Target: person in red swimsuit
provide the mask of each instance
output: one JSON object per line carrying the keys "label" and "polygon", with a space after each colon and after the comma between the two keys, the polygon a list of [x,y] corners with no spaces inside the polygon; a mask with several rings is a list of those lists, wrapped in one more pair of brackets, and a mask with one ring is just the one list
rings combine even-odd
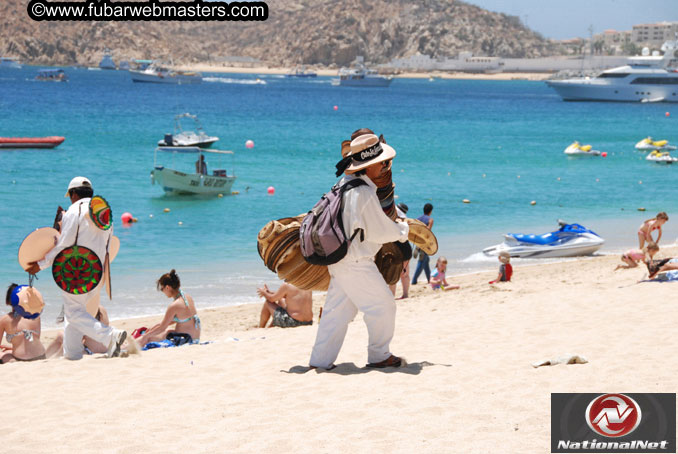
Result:
{"label": "person in red swimsuit", "polygon": [[499,254],[498,259],[501,264],[499,269],[499,273],[496,279],[488,283],[492,284],[499,282],[510,282],[513,273],[512,266],[510,263],[510,255],[507,251],[503,251]]}

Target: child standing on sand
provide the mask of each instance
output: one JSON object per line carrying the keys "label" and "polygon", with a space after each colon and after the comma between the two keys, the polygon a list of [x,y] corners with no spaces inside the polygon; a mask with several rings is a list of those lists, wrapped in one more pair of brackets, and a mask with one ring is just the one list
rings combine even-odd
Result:
{"label": "child standing on sand", "polygon": [[652,260],[654,256],[659,250],[658,245],[653,241],[649,241],[647,245],[642,249],[638,250],[630,249],[622,255],[621,260],[628,266],[620,265],[622,264],[616,266],[615,271],[618,269],[628,269],[637,267],[640,261],[647,262]]}
{"label": "child standing on sand", "polygon": [[653,241],[658,244],[662,236],[662,225],[669,220],[668,215],[664,212],[659,212],[655,218],[649,219],[643,222],[639,229],[638,233],[639,245],[639,249],[642,249],[646,240],[648,243],[654,240],[651,235],[652,230],[658,230],[658,234],[657,239]]}
{"label": "child standing on sand", "polygon": [[488,282],[492,284],[499,282],[508,282],[511,280],[513,269],[512,271],[512,266],[510,263],[510,255],[507,251],[503,251],[499,253],[498,258],[501,264],[499,270],[499,274],[495,280]]}
{"label": "child standing on sand", "polygon": [[446,280],[446,275],[445,277],[447,263],[447,259],[444,257],[440,257],[437,261],[435,268],[431,276],[430,283],[433,290],[439,290],[437,289],[447,290],[451,290],[458,289],[461,287],[457,285],[450,285]]}

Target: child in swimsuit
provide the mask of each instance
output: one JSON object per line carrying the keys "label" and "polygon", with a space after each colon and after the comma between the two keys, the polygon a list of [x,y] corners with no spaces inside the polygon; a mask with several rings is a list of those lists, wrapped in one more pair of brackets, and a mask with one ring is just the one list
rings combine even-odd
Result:
{"label": "child in swimsuit", "polygon": [[430,283],[433,290],[439,290],[437,289],[447,290],[451,290],[458,289],[461,287],[457,285],[450,285],[446,280],[446,274],[447,260],[445,257],[441,257],[437,260],[435,268],[431,275]]}
{"label": "child in swimsuit", "polygon": [[499,282],[510,282],[512,275],[512,266],[510,263],[510,255],[507,251],[503,251],[498,254],[498,259],[501,263],[498,276],[495,280],[488,282],[492,284]]}
{"label": "child in swimsuit", "polygon": [[654,256],[660,249],[654,241],[649,241],[647,245],[642,250],[632,249],[627,251],[622,255],[621,260],[628,266],[621,265],[617,265],[615,271],[618,269],[628,269],[637,267],[639,262],[647,262],[652,260]]}
{"label": "child in swimsuit", "polygon": [[[189,336],[191,340],[187,343],[199,343],[201,331],[201,324],[192,297],[181,290],[179,277],[173,268],[170,272],[163,275],[157,281],[157,289],[173,301],[168,307],[162,321],[148,330],[136,340],[140,347],[144,346],[149,342],[156,342],[164,340],[175,334],[184,334]],[[170,324],[175,324],[174,328],[170,328]]]}
{"label": "child in swimsuit", "polygon": [[654,242],[658,244],[662,236],[662,225],[669,220],[668,215],[664,212],[659,212],[655,218],[649,219],[645,221],[640,227],[638,233],[639,245],[639,249],[642,249],[646,241],[649,242],[653,240],[651,233],[653,230],[657,230],[658,234],[657,238]]}

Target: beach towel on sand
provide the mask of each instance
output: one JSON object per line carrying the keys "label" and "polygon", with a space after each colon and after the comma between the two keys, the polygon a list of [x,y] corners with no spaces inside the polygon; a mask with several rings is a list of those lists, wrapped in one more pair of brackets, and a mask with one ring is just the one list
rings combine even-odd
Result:
{"label": "beach towel on sand", "polygon": [[189,334],[181,333],[169,333],[166,339],[161,341],[153,342],[148,342],[143,348],[143,350],[147,350],[157,348],[161,348],[176,347],[184,345],[190,345],[199,343],[199,341],[193,339]]}
{"label": "beach towel on sand", "polygon": [[578,355],[566,355],[564,356],[552,359],[547,359],[533,363],[532,364],[533,367],[536,368],[543,366],[562,364],[584,364],[589,362],[585,357]]}

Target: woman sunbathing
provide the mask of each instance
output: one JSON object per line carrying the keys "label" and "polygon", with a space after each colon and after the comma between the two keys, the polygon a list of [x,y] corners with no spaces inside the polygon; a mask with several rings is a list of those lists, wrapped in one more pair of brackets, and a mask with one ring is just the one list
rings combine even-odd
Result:
{"label": "woman sunbathing", "polygon": [[[179,277],[173,268],[170,272],[163,275],[157,280],[157,286],[158,290],[163,292],[168,298],[172,299],[172,303],[168,306],[163,320],[158,324],[152,327],[137,339],[137,342],[141,348],[150,342],[161,341],[176,335],[190,336],[190,343],[198,343],[201,332],[201,324],[192,297],[181,290]],[[174,328],[169,327],[174,324]]]}
{"label": "woman sunbathing", "polygon": [[654,260],[646,262],[647,267],[649,272],[649,278],[653,279],[658,273],[668,271],[678,270],[678,258],[668,258],[661,260]]}
{"label": "woman sunbathing", "polygon": [[41,324],[40,315],[32,319],[28,319],[21,316],[12,304],[12,298],[17,297],[16,293],[22,288],[16,284],[11,284],[7,290],[6,299],[6,304],[12,308],[11,312],[5,315],[0,318],[0,342],[1,344],[3,334],[11,345],[11,347],[0,346],[0,363],[5,363],[13,361],[30,361],[46,359],[46,351],[40,340],[41,328]]}

